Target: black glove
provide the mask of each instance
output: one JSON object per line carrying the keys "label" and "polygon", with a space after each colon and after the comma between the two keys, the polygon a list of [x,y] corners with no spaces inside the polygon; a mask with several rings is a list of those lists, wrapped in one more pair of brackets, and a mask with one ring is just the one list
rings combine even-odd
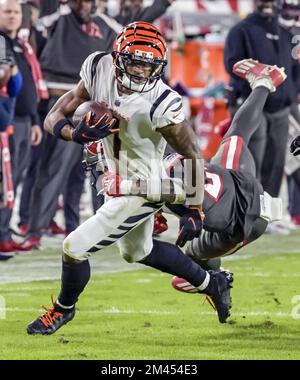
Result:
{"label": "black glove", "polygon": [[300,153],[300,136],[299,136],[295,138],[292,142],[290,146],[290,152],[295,156],[299,155]]}
{"label": "black glove", "polygon": [[91,142],[98,141],[106,137],[111,134],[119,132],[119,128],[113,128],[117,123],[118,121],[116,117],[111,117],[107,114],[104,114],[93,126],[92,121],[96,114],[90,111],[80,122],[76,127],[73,132],[72,136],[72,140],[80,144],[85,144]]}
{"label": "black glove", "polygon": [[202,220],[204,216],[198,208],[187,208],[187,212],[181,216],[180,221],[180,229],[178,237],[176,243],[179,247],[183,247],[187,241],[190,241],[197,237],[199,237],[202,230],[203,224]]}

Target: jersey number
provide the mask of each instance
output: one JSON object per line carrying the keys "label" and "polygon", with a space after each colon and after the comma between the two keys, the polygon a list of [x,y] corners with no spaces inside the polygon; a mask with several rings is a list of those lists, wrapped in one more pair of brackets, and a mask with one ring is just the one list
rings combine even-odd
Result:
{"label": "jersey number", "polygon": [[205,191],[209,197],[216,201],[216,203],[219,199],[222,190],[223,184],[220,175],[206,171],[206,178]]}

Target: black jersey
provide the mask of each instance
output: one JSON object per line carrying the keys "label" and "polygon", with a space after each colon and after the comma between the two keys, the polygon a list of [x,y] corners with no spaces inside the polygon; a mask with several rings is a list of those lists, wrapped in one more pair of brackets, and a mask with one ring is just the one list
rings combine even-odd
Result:
{"label": "black jersey", "polygon": [[260,194],[263,194],[263,189],[260,183],[249,173],[237,170],[223,169],[215,165],[206,165],[206,176],[205,195],[203,209],[205,215],[204,228],[209,231],[223,232],[231,235],[236,234],[243,238],[247,238],[251,231],[253,223],[260,215]]}

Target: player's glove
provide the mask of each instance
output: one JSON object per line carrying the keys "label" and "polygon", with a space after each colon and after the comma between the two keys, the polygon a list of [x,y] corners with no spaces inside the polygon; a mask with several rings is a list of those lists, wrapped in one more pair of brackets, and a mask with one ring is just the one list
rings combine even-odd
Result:
{"label": "player's glove", "polygon": [[102,187],[104,192],[108,195],[113,197],[117,197],[121,195],[120,191],[120,187],[122,180],[120,176],[115,173],[107,172],[103,175],[102,182]]}
{"label": "player's glove", "polygon": [[299,136],[295,138],[292,142],[290,146],[290,152],[295,156],[299,155],[300,153],[300,136]]}
{"label": "player's glove", "polygon": [[85,144],[91,142],[98,141],[106,137],[111,134],[119,132],[119,130],[116,126],[118,121],[116,117],[111,117],[107,114],[105,114],[99,119],[97,123],[93,124],[92,123],[93,118],[96,117],[94,113],[90,111],[80,122],[73,131],[72,136],[72,140],[80,144]]}
{"label": "player's glove", "polygon": [[186,208],[187,212],[181,216],[180,221],[180,229],[178,237],[176,243],[179,247],[183,247],[187,242],[192,240],[197,237],[199,237],[202,230],[203,225],[204,215],[198,208]]}

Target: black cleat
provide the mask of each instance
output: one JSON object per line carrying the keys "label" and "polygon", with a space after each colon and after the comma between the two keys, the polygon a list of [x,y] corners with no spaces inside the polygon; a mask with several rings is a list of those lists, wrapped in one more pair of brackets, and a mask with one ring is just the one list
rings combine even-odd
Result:
{"label": "black cleat", "polygon": [[207,299],[210,304],[217,312],[220,323],[226,323],[227,318],[230,316],[230,310],[232,306],[232,300],[230,294],[230,289],[232,288],[233,278],[233,273],[226,271],[214,272],[216,271],[208,271],[210,275],[209,292],[207,295]]}
{"label": "black cleat", "polygon": [[27,333],[31,335],[35,335],[39,334],[44,335],[50,335],[56,332],[60,328],[67,323],[73,319],[75,315],[75,307],[69,311],[63,313],[57,310],[54,302],[53,305],[50,309],[45,308],[46,312],[35,320],[30,323],[27,327]]}

